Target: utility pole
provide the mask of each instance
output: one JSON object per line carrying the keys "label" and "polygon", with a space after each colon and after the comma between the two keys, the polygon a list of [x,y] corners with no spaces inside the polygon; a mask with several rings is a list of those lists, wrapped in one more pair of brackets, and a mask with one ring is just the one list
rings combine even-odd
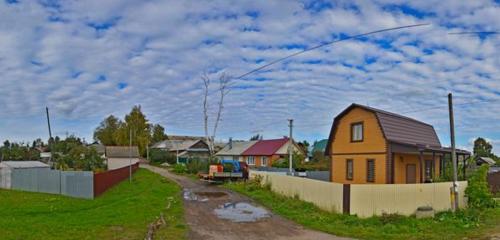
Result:
{"label": "utility pole", "polygon": [[46,115],[48,127],[49,135],[49,139],[48,143],[50,150],[50,154],[51,154],[49,158],[49,166],[51,166],[53,154],[53,146],[51,146],[51,142],[52,138],[51,129],[49,113],[48,107],[46,107]]}
{"label": "utility pole", "polygon": [[288,148],[289,158],[289,171],[290,175],[293,175],[293,170],[292,166],[293,160],[292,162],[293,154],[293,139],[292,135],[293,125],[293,119],[288,119],[289,123],[289,144]]}
{"label": "utility pole", "polygon": [[451,157],[453,168],[453,194],[454,198],[453,207],[454,205],[453,211],[459,210],[458,209],[458,184],[457,179],[458,181],[457,172],[457,162],[455,145],[455,141],[454,120],[453,106],[452,97],[452,93],[449,93],[448,96],[449,113],[450,125],[451,148],[452,152],[451,153]]}
{"label": "utility pole", "polygon": [[131,184],[132,180],[132,132],[130,128],[129,130],[129,181]]}

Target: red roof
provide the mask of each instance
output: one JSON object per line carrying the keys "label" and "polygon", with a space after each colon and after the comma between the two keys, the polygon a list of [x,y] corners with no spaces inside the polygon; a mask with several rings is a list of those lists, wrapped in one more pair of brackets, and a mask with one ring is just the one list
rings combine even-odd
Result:
{"label": "red roof", "polygon": [[289,139],[287,138],[282,138],[280,139],[260,140],[242,153],[242,155],[249,156],[270,156],[276,153],[281,147],[287,143]]}

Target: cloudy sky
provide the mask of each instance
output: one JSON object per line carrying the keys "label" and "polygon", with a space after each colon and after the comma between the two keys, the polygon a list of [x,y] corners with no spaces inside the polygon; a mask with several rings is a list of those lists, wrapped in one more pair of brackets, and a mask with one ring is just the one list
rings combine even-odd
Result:
{"label": "cloudy sky", "polygon": [[231,76],[237,76],[284,56],[323,43],[374,30],[430,22],[429,26],[382,33],[321,48],[282,62],[245,78],[232,80],[230,93],[227,97],[218,138],[247,138],[260,132],[266,138],[280,137],[288,133],[286,118],[295,118],[295,137],[311,141],[327,137],[334,116],[353,102],[367,105],[410,116],[434,125],[443,144],[449,144],[447,93],[454,93],[458,147],[470,147],[470,140],[479,135],[495,142],[496,152],[500,154],[500,34],[448,34],[467,31],[500,31],[500,1],[460,1],[444,0],[410,1],[389,0],[371,1],[118,1],[111,0],[68,1],[39,1],[5,0],[0,3],[0,141],[7,139],[20,141],[46,137],[45,106],[50,108],[54,134],[58,135],[75,134],[91,141],[93,131],[100,121],[111,113],[122,118],[135,104],[140,104],[151,122],[164,124],[168,134],[203,135],[201,74],[207,73],[213,81],[210,97],[213,113],[217,102],[216,85],[217,77],[223,72]]}

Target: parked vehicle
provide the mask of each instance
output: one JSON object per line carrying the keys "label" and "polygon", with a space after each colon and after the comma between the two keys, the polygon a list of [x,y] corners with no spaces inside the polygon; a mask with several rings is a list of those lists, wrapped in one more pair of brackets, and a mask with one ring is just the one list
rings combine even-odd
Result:
{"label": "parked vehicle", "polygon": [[221,160],[219,164],[213,164],[209,166],[209,170],[208,174],[199,174],[200,180],[216,183],[219,182],[223,182],[227,180],[233,180],[248,179],[248,166],[245,162],[241,162],[234,160]]}

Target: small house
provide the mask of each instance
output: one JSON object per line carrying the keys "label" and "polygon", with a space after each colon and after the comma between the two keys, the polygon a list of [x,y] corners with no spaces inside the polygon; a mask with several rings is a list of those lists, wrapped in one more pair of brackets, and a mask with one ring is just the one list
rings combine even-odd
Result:
{"label": "small house", "polygon": [[230,139],[228,144],[226,145],[218,152],[216,154],[219,160],[231,160],[244,161],[244,156],[242,155],[244,151],[245,151],[256,143],[258,141],[234,141]]}
{"label": "small house", "polygon": [[[451,154],[451,149],[442,146],[433,126],[429,124],[404,116],[374,108],[357,104],[352,104],[335,117],[331,129],[325,154],[331,158],[331,178],[332,182],[360,184],[366,183],[379,184],[406,183],[418,183],[431,182],[443,173],[445,166],[444,156]],[[466,157],[471,156],[468,151],[457,149],[457,155],[465,162]]]}
{"label": "small house", "polygon": [[496,161],[491,158],[487,157],[477,157],[476,162],[477,165],[480,166],[486,164],[490,166],[492,166],[496,164]]}
{"label": "small house", "polygon": [[165,140],[154,144],[151,148],[164,150],[169,152],[179,157],[179,162],[186,162],[192,159],[197,159],[204,160],[209,158],[210,152],[208,145],[204,140],[199,139],[197,140]]}
{"label": "small house", "polygon": [[37,169],[41,168],[50,169],[49,165],[39,161],[4,161],[0,162],[0,188],[4,188],[9,189],[11,188],[12,179],[11,181],[12,176],[12,172],[16,169]]}
{"label": "small house", "polygon": [[140,156],[139,151],[137,146],[131,146],[133,147],[125,146],[105,146],[105,153],[107,162],[107,166],[108,170],[112,170],[122,168],[127,166],[132,165],[140,161]]}
{"label": "small house", "polygon": [[290,144],[292,144],[293,152],[298,152],[303,153],[303,150],[293,141],[286,137],[278,139],[259,140],[241,154],[244,160],[249,166],[260,167],[272,167],[273,162],[281,160],[288,160],[288,153]]}

